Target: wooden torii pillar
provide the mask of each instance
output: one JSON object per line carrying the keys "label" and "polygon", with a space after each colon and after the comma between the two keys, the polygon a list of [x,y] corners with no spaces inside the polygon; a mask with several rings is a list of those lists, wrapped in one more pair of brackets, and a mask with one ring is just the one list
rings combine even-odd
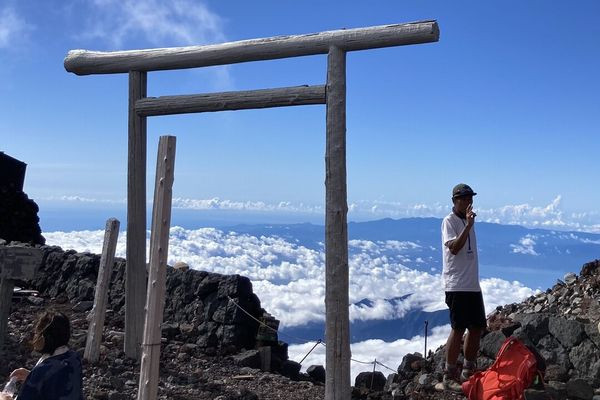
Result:
{"label": "wooden torii pillar", "polygon": [[[126,301],[125,352],[129,357],[139,357],[143,327],[146,281],[146,118],[150,116],[315,104],[326,104],[326,243],[326,400],[347,400],[350,396],[349,296],[347,220],[346,157],[346,52],[351,51],[434,42],[439,40],[439,28],[436,21],[421,21],[409,23],[332,31],[311,34],[255,39],[211,45],[110,52],[71,50],[64,61],[65,69],[78,75],[124,73],[129,73],[129,130]],[[207,94],[167,96],[155,98],[146,97],[147,71],[182,69],[311,55],[328,53],[327,86],[307,86]]]}

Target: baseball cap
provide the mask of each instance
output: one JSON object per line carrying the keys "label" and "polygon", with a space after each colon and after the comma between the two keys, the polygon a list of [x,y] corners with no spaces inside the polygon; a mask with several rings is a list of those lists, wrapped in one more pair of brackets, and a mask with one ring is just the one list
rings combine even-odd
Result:
{"label": "baseball cap", "polygon": [[473,191],[471,187],[466,184],[462,183],[460,183],[453,188],[452,193],[452,198],[453,198],[470,195],[473,196],[477,194]]}

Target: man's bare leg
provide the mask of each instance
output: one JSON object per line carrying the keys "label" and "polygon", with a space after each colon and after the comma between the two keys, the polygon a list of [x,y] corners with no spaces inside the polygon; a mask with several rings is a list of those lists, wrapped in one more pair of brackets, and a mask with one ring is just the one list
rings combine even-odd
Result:
{"label": "man's bare leg", "polygon": [[472,362],[476,361],[477,355],[479,350],[481,334],[482,334],[482,328],[469,328],[465,341],[464,350],[465,359]]}
{"label": "man's bare leg", "polygon": [[438,390],[450,390],[454,392],[462,392],[461,386],[458,382],[459,376],[459,372],[457,368],[457,360],[461,350],[461,343],[464,332],[464,329],[452,329],[448,338],[446,345],[446,364],[444,370],[444,377],[443,382],[438,383],[435,388]]}
{"label": "man's bare leg", "polygon": [[469,328],[465,341],[464,349],[465,361],[463,365],[463,368],[460,379],[463,381],[467,380],[475,372],[476,366],[476,360],[479,349],[480,341],[482,330],[481,328]]}
{"label": "man's bare leg", "polygon": [[460,353],[461,348],[461,344],[462,338],[464,334],[465,329],[452,329],[447,341],[446,348],[446,366],[456,366],[457,360]]}

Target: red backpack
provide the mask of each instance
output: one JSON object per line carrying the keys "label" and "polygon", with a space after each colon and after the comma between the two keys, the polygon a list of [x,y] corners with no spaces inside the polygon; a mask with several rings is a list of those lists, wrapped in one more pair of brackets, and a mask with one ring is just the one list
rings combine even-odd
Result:
{"label": "red backpack", "polygon": [[496,359],[492,366],[485,371],[478,372],[471,376],[470,379],[462,384],[463,391],[469,400],[523,400],[524,390],[530,386],[538,373],[537,363],[535,355],[518,339],[513,337],[508,337],[504,342],[497,354]]}

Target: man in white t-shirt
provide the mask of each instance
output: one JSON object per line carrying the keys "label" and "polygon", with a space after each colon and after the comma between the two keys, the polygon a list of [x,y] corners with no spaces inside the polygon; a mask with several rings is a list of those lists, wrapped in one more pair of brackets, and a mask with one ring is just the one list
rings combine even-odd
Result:
{"label": "man in white t-shirt", "polygon": [[[453,208],[452,213],[444,218],[442,224],[443,274],[446,298],[446,303],[450,310],[451,331],[446,346],[446,362],[444,372],[444,380],[439,388],[458,392],[462,392],[460,382],[465,381],[474,372],[476,359],[479,348],[481,334],[486,325],[485,311],[479,281],[477,244],[474,226],[476,214],[472,210],[473,196],[477,194],[467,184],[458,184],[453,189],[452,194]],[[462,372],[459,373],[457,362],[461,349],[461,342],[466,329],[468,331],[464,347],[464,362]]]}

